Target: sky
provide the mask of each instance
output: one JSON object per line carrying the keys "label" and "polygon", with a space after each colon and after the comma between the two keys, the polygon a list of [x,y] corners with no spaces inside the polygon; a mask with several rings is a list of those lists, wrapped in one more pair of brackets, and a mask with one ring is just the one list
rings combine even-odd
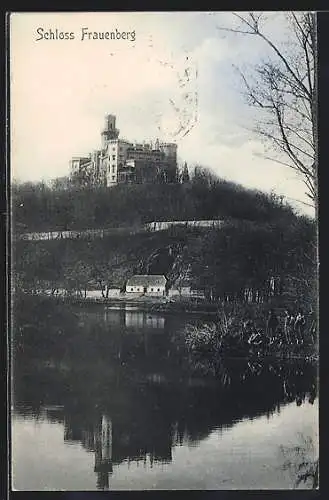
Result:
{"label": "sky", "polygon": [[[303,213],[313,213],[295,200],[307,201],[303,182],[293,171],[275,162],[264,159],[264,147],[259,138],[248,130],[254,123],[254,115],[242,96],[242,86],[234,67],[249,63],[257,63],[267,54],[265,45],[253,38],[228,34],[217,28],[232,25],[232,14],[227,12],[209,12],[129,13],[15,13],[11,15],[10,38],[11,144],[11,169],[13,178],[22,181],[48,180],[69,174],[69,159],[76,155],[85,155],[101,146],[100,135],[106,113],[116,114],[120,137],[133,141],[163,140],[177,142],[179,161],[192,167],[197,164],[209,168],[219,176],[250,187],[285,196],[288,201]],[[284,41],[288,34],[282,13],[268,13],[270,35],[276,40]],[[129,33],[123,40],[82,38],[83,27],[85,32],[108,32]],[[46,39],[43,35],[51,30],[55,34],[61,32],[73,33],[74,39]]]}

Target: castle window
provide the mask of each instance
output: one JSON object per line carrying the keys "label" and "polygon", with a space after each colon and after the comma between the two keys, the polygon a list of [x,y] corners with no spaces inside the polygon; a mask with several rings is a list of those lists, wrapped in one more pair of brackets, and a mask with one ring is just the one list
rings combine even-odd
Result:
{"label": "castle window", "polygon": [[151,288],[152,293],[153,292],[153,288]]}
{"label": "castle window", "polygon": [[160,292],[160,288],[158,288],[157,291]]}
{"label": "castle window", "polygon": [[130,291],[133,292],[133,288],[131,288]]}

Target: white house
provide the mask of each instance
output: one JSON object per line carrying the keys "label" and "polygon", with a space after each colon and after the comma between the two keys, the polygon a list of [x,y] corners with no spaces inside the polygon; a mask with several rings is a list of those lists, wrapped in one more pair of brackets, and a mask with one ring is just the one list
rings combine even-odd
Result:
{"label": "white house", "polygon": [[160,297],[166,295],[166,286],[167,280],[164,275],[134,275],[127,281],[126,286],[126,294],[137,294],[151,296]]}

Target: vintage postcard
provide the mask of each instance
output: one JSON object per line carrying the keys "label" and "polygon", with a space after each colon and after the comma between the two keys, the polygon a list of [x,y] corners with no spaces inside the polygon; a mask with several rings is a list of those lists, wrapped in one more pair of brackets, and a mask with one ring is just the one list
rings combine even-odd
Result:
{"label": "vintage postcard", "polygon": [[317,489],[319,484],[318,381],[317,123],[316,16],[313,12],[54,12],[11,13],[9,17],[10,68],[10,132],[12,240],[11,418],[11,489],[17,491],[180,490],[266,490]]}

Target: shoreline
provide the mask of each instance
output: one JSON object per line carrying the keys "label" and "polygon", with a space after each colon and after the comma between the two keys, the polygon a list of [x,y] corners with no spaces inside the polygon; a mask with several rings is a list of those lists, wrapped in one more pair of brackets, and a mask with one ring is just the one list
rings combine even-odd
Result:
{"label": "shoreline", "polygon": [[[116,298],[98,300],[87,298],[50,296],[46,294],[24,294],[26,300],[33,299],[37,299],[36,307],[41,309],[48,304],[52,304],[56,307],[67,306],[73,314],[99,312],[106,315],[107,310],[110,313],[114,311],[119,314],[124,314],[127,312],[140,312],[152,315],[164,315],[189,316],[207,322],[206,319],[216,324],[219,319],[220,313],[218,306],[213,304],[210,310],[205,310],[205,304],[199,304],[199,308],[194,305],[180,302],[170,303],[149,300],[147,301],[114,299]],[[319,354],[316,346],[310,343],[294,344],[281,343],[276,346],[248,346],[238,345],[223,347],[222,350],[212,353],[209,358],[210,362],[218,357],[238,358],[269,359],[299,359],[304,358],[318,359]],[[200,342],[200,337],[205,336],[205,342],[209,341],[207,331],[203,331],[202,326],[196,338],[197,344]],[[18,301],[22,298],[17,297]]]}
{"label": "shoreline", "polygon": [[25,295],[42,299],[48,299],[59,303],[83,306],[89,306],[93,305],[98,307],[102,306],[106,310],[125,310],[127,306],[142,312],[165,313],[209,314],[214,316],[218,314],[218,305],[207,302],[198,305],[191,302],[184,301],[170,302],[158,301],[153,299],[145,300],[141,300],[130,298],[103,298],[99,299],[72,297],[67,297],[44,294],[23,293]]}

